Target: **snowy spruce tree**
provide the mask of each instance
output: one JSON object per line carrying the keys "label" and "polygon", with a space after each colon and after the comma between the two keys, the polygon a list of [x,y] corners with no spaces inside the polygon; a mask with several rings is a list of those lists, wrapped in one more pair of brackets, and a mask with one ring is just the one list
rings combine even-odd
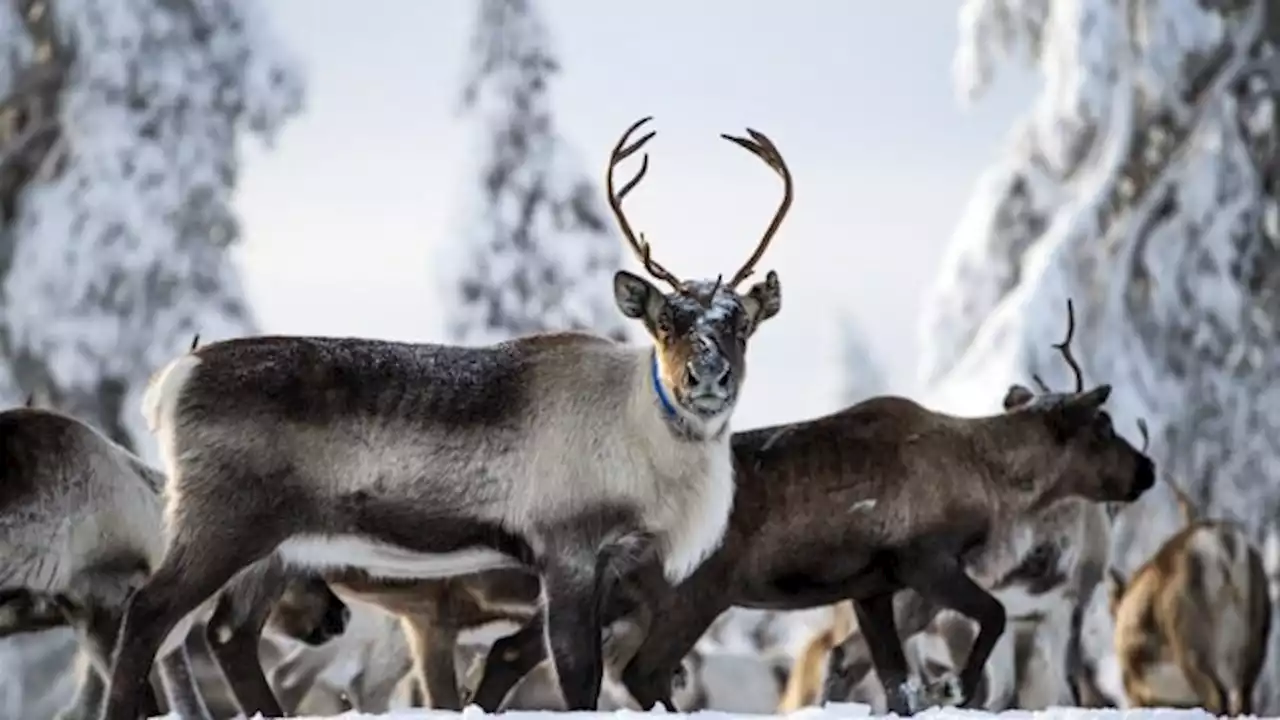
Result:
{"label": "snowy spruce tree", "polygon": [[5,0],[0,6],[0,222],[0,359],[0,402],[12,404],[33,391],[53,405],[100,427],[116,440],[133,445],[130,427],[140,424],[134,396],[154,369],[187,347],[196,333],[209,340],[251,332],[254,326],[230,252],[240,235],[230,198],[239,173],[236,142],[247,131],[268,139],[302,106],[301,75],[272,39],[259,5],[245,0],[198,0],[166,4],[151,0]]}
{"label": "snowy spruce tree", "polygon": [[[923,326],[924,356],[920,369],[932,402],[946,409],[972,413],[994,411],[1008,382],[1026,382],[1035,372],[1057,387],[1070,390],[1070,377],[1052,346],[1064,332],[1066,299],[1074,299],[1078,326],[1074,346],[1089,382],[1114,384],[1110,405],[1119,431],[1136,439],[1135,419],[1144,417],[1152,430],[1151,452],[1163,472],[1186,489],[1213,516],[1241,519],[1259,541],[1280,513],[1280,298],[1280,144],[1274,108],[1280,88],[1280,10],[1263,0],[1085,0],[1064,3],[1041,0],[966,0],[960,13],[962,37],[956,65],[961,89],[970,98],[978,97],[1002,59],[1019,56],[1037,64],[1044,81],[1032,107],[1014,128],[1006,154],[985,174],[956,232]],[[1280,711],[1276,683],[1268,681],[1260,711]],[[1146,558],[1117,547],[1122,571]]]}
{"label": "snowy spruce tree", "polygon": [[612,274],[622,265],[621,246],[604,211],[602,189],[582,172],[580,161],[555,127],[549,88],[561,68],[553,55],[547,29],[533,0],[480,0],[463,92],[463,111],[473,125],[477,173],[470,178],[464,227],[457,246],[446,249],[441,284],[447,310],[446,331],[451,341],[478,345],[542,330],[586,329],[625,341],[628,327],[612,299]]}

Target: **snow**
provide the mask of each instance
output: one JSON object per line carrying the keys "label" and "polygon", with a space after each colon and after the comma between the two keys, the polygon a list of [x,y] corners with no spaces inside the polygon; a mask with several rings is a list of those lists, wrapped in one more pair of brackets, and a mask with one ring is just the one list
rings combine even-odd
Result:
{"label": "snow", "polygon": [[[988,713],[972,710],[932,708],[918,713],[912,717],[928,720],[976,719],[986,717],[997,717],[1021,720],[1083,720],[1087,718],[1114,720],[1202,720],[1215,717],[1202,710],[1160,709],[1123,710],[1116,709],[1090,710],[1078,708],[1052,708],[1042,711],[1008,711],[1000,713]],[[821,707],[809,707],[784,715],[745,714],[714,711],[700,711],[696,713],[669,713],[654,711],[668,717],[696,717],[702,720],[732,720],[736,718],[788,718],[792,720],[842,720],[846,718],[873,717],[870,706],[859,704],[831,703]],[[345,713],[341,717],[347,720],[382,718],[401,720],[429,718],[461,717],[465,720],[478,720],[484,717],[497,717],[472,706],[460,712],[444,711],[427,711],[420,708],[382,714]],[[506,720],[536,720],[550,716],[578,717],[584,720],[612,718],[618,720],[647,717],[653,714],[629,710],[610,712],[591,712],[561,713],[525,711],[504,712],[500,716]],[[298,720],[313,720],[302,715]],[[177,715],[169,715],[170,719],[177,720]]]}

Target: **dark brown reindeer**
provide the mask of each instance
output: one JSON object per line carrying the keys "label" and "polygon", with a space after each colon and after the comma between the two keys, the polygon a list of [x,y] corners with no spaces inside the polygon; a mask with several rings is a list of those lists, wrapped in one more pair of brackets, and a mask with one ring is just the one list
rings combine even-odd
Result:
{"label": "dark brown reindeer", "polygon": [[[1104,406],[1111,389],[1106,384],[1091,390],[1037,396],[1017,385],[1009,393],[1026,401],[1009,404],[1016,409],[990,417],[964,418],[933,412],[904,397],[879,397],[817,420],[734,434],[733,449],[738,487],[728,531],[719,549],[670,593],[648,586],[639,591],[651,606],[651,621],[642,642],[620,675],[629,691],[644,709],[660,702],[671,708],[671,680],[685,655],[718,614],[732,605],[783,610],[810,608],[852,598],[892,711],[902,714],[919,708],[924,695],[909,681],[895,617],[894,595],[908,588],[933,606],[950,608],[977,621],[980,629],[958,682],[961,701],[971,702],[986,659],[1005,627],[1004,606],[966,574],[965,561],[1011,521],[1073,496],[1096,501],[1133,502],[1155,482],[1152,461],[1115,433]],[[473,700],[488,711],[498,708],[510,687],[543,658],[537,615],[522,631],[496,642]]]}
{"label": "dark brown reindeer", "polygon": [[637,176],[614,193],[612,169],[653,137],[652,132],[626,145],[645,118],[624,132],[609,161],[610,203],[624,235],[651,275],[673,286],[668,294],[629,271],[615,274],[615,299],[624,315],[643,322],[654,344],[631,347],[585,333],[544,333],[480,348],[347,338],[259,336],[205,345],[170,362],[152,379],[143,408],[165,459],[168,537],[163,561],[128,604],[112,670],[105,720],[136,720],[141,708],[142,681],[176,623],[245,567],[277,551],[288,563],[317,569],[358,568],[382,577],[435,578],[524,565],[536,568],[543,582],[549,649],[569,708],[594,708],[602,677],[598,556],[602,547],[636,530],[655,534],[666,577],[680,581],[721,541],[734,494],[728,426],[745,377],[747,339],[780,309],[780,285],[774,272],[743,294],[737,290],[760,260],[791,204],[792,178],[772,142],[751,130],[751,139],[729,138],[766,162],[785,179],[784,199],[752,256],[728,281],[681,280],[657,263],[625,218],[620,202],[646,173],[647,155]]}
{"label": "dark brown reindeer", "polygon": [[[79,679],[77,694],[61,714],[65,718],[96,717],[104,696],[105,676],[127,598],[141,583],[160,556],[162,529],[161,473],[90,426],[57,411],[23,407],[0,412],[0,637],[69,625],[77,633],[80,650],[89,661]],[[189,659],[183,647],[167,651],[160,664],[160,679],[171,706],[186,717],[208,717],[201,695],[194,683]],[[144,689],[144,704],[158,715],[159,702],[149,684]],[[327,627],[329,634],[341,633],[341,618]]]}

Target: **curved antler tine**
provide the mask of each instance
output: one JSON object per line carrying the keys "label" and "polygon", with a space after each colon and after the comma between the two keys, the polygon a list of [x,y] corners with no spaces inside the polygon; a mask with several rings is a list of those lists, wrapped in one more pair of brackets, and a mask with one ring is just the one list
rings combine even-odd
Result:
{"label": "curved antler tine", "polygon": [[751,139],[724,134],[721,137],[751,152],[775,170],[784,179],[784,193],[783,198],[770,224],[752,255],[726,285],[733,290],[752,274],[754,267],[762,257],[788,211],[793,197],[793,180],[788,168],[773,142],[766,135],[748,127],[747,132]]}
{"label": "curved antler tine", "polygon": [[1039,375],[1032,373],[1032,379],[1041,391],[1045,393],[1050,393],[1052,392],[1050,388]]}
{"label": "curved antler tine", "polygon": [[648,169],[648,153],[643,154],[641,165],[635,176],[615,192],[614,169],[618,164],[638,151],[655,135],[656,131],[650,131],[628,145],[631,135],[643,125],[651,120],[653,116],[647,116],[635,122],[623,133],[611,153],[606,174],[606,187],[610,205],[624,238],[639,258],[646,271],[656,278],[666,282],[678,291],[682,289],[681,281],[652,258],[650,249],[642,234],[635,233],[626,217],[622,207],[622,200],[630,193],[646,174]]}
{"label": "curved antler tine", "polygon": [[1052,347],[1058,350],[1073,372],[1075,380],[1075,392],[1082,392],[1084,388],[1084,380],[1081,368],[1075,359],[1070,348],[1075,329],[1074,311],[1072,299],[1067,299],[1068,326],[1064,340]]}
{"label": "curved antler tine", "polygon": [[1142,439],[1141,453],[1145,454],[1149,446],[1150,437],[1146,421],[1142,418],[1138,418],[1137,423]]}
{"label": "curved antler tine", "polygon": [[193,337],[189,350],[189,352],[194,350],[198,347],[200,339],[200,334],[196,333]]}

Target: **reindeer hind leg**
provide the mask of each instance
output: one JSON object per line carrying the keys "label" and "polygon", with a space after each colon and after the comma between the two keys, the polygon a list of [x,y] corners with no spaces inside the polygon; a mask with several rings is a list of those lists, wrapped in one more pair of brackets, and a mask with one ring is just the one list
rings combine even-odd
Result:
{"label": "reindeer hind leg", "polygon": [[[170,541],[163,560],[143,586],[135,592],[126,607],[108,687],[107,703],[102,720],[135,720],[141,713],[140,705],[156,655],[176,625],[243,569],[272,552],[284,538],[276,513],[288,513],[288,508],[277,502],[266,503],[257,492],[231,497],[225,492],[215,497],[201,497],[194,494],[206,486],[218,492],[235,468],[205,468],[205,478],[183,477],[183,506],[170,513]],[[240,488],[271,487],[278,489],[285,484],[274,478],[253,477],[235,485]]]}

